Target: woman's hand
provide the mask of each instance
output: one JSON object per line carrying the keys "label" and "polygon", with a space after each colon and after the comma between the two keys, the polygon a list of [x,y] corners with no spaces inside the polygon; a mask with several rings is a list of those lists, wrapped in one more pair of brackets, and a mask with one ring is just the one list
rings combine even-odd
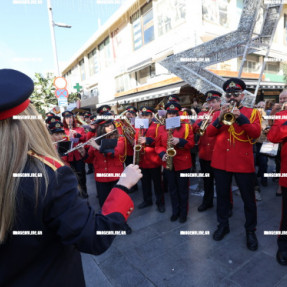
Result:
{"label": "woman's hand", "polygon": [[143,176],[140,169],[138,165],[136,165],[130,164],[130,165],[126,167],[121,176],[117,184],[122,185],[129,189],[135,185],[139,180]]}
{"label": "woman's hand", "polygon": [[98,150],[100,150],[100,146],[94,141],[96,140],[90,139],[89,142],[89,144],[93,147]]}

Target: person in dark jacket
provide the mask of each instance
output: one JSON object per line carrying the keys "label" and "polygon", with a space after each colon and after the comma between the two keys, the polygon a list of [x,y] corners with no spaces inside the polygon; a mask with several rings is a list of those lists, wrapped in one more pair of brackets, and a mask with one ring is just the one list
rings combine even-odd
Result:
{"label": "person in dark jacket", "polygon": [[0,176],[0,286],[85,286],[80,252],[98,255],[108,249],[117,234],[124,231],[123,226],[135,206],[126,192],[142,177],[139,167],[131,165],[124,170],[126,177],[121,177],[105,201],[100,212],[96,213],[89,205],[87,200],[80,197],[77,185],[77,180],[72,170],[63,164],[54,148],[44,123],[40,120],[36,111],[29,99],[34,87],[32,80],[27,76],[19,71],[3,68],[0,72],[0,139],[1,143],[0,156],[3,165]]}

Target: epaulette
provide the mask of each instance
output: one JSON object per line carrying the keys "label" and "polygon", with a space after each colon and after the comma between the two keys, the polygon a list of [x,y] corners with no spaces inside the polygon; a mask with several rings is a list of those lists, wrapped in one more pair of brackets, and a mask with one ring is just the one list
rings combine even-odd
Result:
{"label": "epaulette", "polygon": [[48,157],[36,154],[32,151],[31,150],[27,152],[28,154],[29,155],[34,157],[38,159],[43,162],[43,163],[47,165],[55,171],[59,168],[65,165],[60,161],[57,159],[53,157]]}

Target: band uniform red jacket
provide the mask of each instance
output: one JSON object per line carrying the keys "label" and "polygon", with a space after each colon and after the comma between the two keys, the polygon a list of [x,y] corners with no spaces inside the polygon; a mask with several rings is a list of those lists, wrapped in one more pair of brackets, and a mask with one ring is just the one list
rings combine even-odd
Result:
{"label": "band uniform red jacket", "polygon": [[[72,146],[73,147],[77,146],[80,143],[82,143],[86,141],[86,135],[85,130],[81,127],[72,128],[77,132],[76,138],[75,136],[75,141]],[[82,157],[78,150],[75,150],[67,155],[67,161],[70,162],[74,161],[78,161],[82,159]],[[68,128],[64,128],[65,134],[68,136],[70,136],[70,132]],[[72,140],[71,138],[70,140]]]}
{"label": "band uniform red jacket", "polygon": [[[175,146],[176,154],[173,159],[174,170],[177,171],[188,169],[192,167],[192,163],[190,150],[194,145],[194,135],[190,124],[182,123],[180,127],[175,129],[172,133],[173,137],[179,138],[179,143]],[[166,152],[167,148],[168,134],[168,129],[167,131],[164,125],[159,127],[158,135],[156,138],[155,150],[158,155],[162,158]],[[164,168],[166,168],[166,162],[162,162]]]}
{"label": "band uniform red jacket", "polygon": [[102,153],[98,150],[91,146],[88,151],[88,157],[86,160],[87,163],[92,163],[94,167],[94,172],[95,180],[99,182],[109,182],[118,180],[120,176],[100,176],[99,174],[115,173],[120,174],[123,172],[124,168],[123,163],[125,159],[126,151],[126,140],[124,136],[119,136],[118,141],[113,153]]}
{"label": "band uniform red jacket", "polygon": [[235,123],[229,126],[219,122],[218,118],[220,111],[215,112],[212,120],[212,124],[209,125],[206,130],[207,136],[216,137],[212,158],[211,165],[214,168],[224,170],[229,172],[244,173],[251,173],[255,172],[253,151],[253,147],[252,143],[261,135],[261,117],[259,112],[255,109],[244,107],[240,108],[241,115],[238,118]]}
{"label": "band uniform red jacket", "polygon": [[[207,161],[211,161],[215,143],[216,138],[212,136],[213,137],[208,136],[205,130],[205,133],[201,136],[200,137],[198,143],[199,152],[198,154],[199,158],[204,160]],[[208,114],[208,112],[201,112],[198,114],[198,118],[193,125],[193,130],[194,134],[198,132],[202,124],[206,119],[205,116],[209,115]]]}
{"label": "band uniform red jacket", "polygon": [[[274,123],[271,128],[267,135],[267,139],[272,142],[275,143],[280,143],[282,144],[281,151],[281,168],[280,172],[283,173],[287,174],[287,110],[284,110],[279,112],[274,115],[280,117],[279,119],[275,119]],[[279,180],[279,184],[280,186],[287,187],[287,177],[285,176],[280,176]]]}
{"label": "band uniform red jacket", "polygon": [[[141,136],[146,137],[146,142],[147,143],[143,144],[143,149],[141,153],[139,165],[142,168],[156,168],[160,166],[161,166],[161,160],[155,150],[155,139],[158,133],[158,132],[160,125],[154,122],[153,122],[149,125],[149,129],[143,129],[142,131],[143,135]],[[135,139],[138,140],[140,129],[136,129]]]}

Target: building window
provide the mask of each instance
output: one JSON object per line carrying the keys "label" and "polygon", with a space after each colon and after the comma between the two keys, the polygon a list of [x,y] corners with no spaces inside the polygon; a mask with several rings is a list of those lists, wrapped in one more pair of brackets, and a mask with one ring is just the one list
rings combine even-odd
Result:
{"label": "building window", "polygon": [[144,45],[154,40],[154,24],[153,17],[152,2],[148,3],[148,4],[141,8],[141,10],[136,12],[131,18],[131,21],[133,29],[133,34],[134,50],[138,49]]}
{"label": "building window", "polygon": [[127,74],[124,74],[115,78],[116,86],[116,91],[117,93],[129,90],[131,87],[130,74],[126,73]]}
{"label": "building window", "polygon": [[83,59],[79,62],[80,70],[81,79],[83,82],[86,78],[85,71],[84,59]]}
{"label": "building window", "polygon": [[220,0],[216,1],[212,0],[203,0],[202,5],[202,13],[203,21],[205,21],[217,24],[228,28],[230,26],[232,19],[228,19],[228,6],[230,1],[228,0]]}
{"label": "building window", "polygon": [[92,97],[95,97],[99,95],[98,87],[93,88],[90,92],[90,96]]}
{"label": "building window", "polygon": [[149,79],[154,77],[155,75],[155,64],[153,64],[140,70],[135,73],[136,75],[136,81],[137,85],[142,85],[148,83],[148,81]]}
{"label": "building window", "polygon": [[109,37],[107,37],[103,42],[99,44],[98,48],[99,52],[99,56],[100,68],[101,70],[111,65],[112,61],[111,62],[112,57],[111,59],[110,41]]}
{"label": "building window", "polygon": [[90,76],[91,76],[99,72],[98,54],[96,47],[93,51],[88,54],[89,70],[89,72]]}
{"label": "building window", "polygon": [[280,65],[277,61],[277,63],[275,62],[273,63],[266,63],[265,70],[265,72],[275,73],[279,73],[280,69]]}
{"label": "building window", "polygon": [[250,61],[248,60],[244,62],[243,69],[244,72],[251,73],[258,72],[258,63],[254,61]]}
{"label": "building window", "polygon": [[181,24],[185,21],[186,15],[186,0],[171,1],[167,0],[162,0],[157,4],[156,8],[157,12],[156,11],[158,26],[158,35],[160,36],[175,28],[177,26]]}
{"label": "building window", "polygon": [[283,19],[284,23],[284,43],[286,46],[287,42],[287,14],[284,14],[284,21]]}

